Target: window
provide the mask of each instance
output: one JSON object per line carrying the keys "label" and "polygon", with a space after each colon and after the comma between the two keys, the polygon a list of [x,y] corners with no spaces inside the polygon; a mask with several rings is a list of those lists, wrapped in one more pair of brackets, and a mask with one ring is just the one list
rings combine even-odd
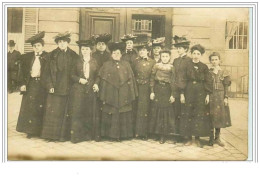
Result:
{"label": "window", "polygon": [[134,19],[133,22],[133,30],[140,31],[152,31],[152,20],[148,20]]}
{"label": "window", "polygon": [[22,29],[23,15],[23,9],[21,8],[8,8],[8,33],[22,33]]}
{"label": "window", "polygon": [[226,24],[226,45],[227,49],[247,49],[248,43],[248,22],[229,21],[227,21]]}

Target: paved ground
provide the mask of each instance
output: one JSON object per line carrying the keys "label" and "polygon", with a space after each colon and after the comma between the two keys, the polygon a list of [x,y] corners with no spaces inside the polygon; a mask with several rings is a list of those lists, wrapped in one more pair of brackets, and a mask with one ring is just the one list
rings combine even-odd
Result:
{"label": "paved ground", "polygon": [[[184,146],[180,143],[174,144],[170,141],[167,141],[164,145],[152,140],[144,141],[135,139],[127,141],[117,142],[103,141],[105,142],[96,142],[92,141],[73,144],[70,142],[47,142],[39,138],[35,138],[27,139],[25,134],[16,132],[16,125],[21,101],[21,97],[18,93],[8,94],[8,160],[91,160],[247,160],[247,146],[248,134],[247,117],[248,101],[245,99],[230,99],[230,107],[233,126],[222,131],[222,139],[227,146],[223,147],[216,145],[212,147],[205,145],[202,149],[194,145],[188,146]],[[205,138],[204,143],[206,144],[207,140]]]}

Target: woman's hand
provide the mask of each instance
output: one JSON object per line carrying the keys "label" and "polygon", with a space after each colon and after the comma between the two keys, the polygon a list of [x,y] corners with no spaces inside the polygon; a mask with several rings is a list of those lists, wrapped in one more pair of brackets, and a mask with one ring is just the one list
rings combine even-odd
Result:
{"label": "woman's hand", "polygon": [[87,83],[88,81],[85,79],[80,78],[79,83],[83,84],[83,85]]}
{"label": "woman's hand", "polygon": [[155,94],[153,93],[150,94],[150,99],[153,100],[155,99]]}
{"label": "woman's hand", "polygon": [[175,99],[172,95],[169,100],[171,102],[169,103],[174,103],[175,101]]}
{"label": "woman's hand", "polygon": [[228,98],[224,98],[224,105],[227,106],[228,106]]}
{"label": "woman's hand", "polygon": [[49,93],[54,93],[54,88],[51,88],[49,91]]}
{"label": "woman's hand", "polygon": [[209,95],[207,95],[205,99],[205,103],[206,105],[209,104]]}
{"label": "woman's hand", "polygon": [[93,86],[93,90],[94,92],[98,92],[99,90],[99,88],[97,84],[94,84]]}
{"label": "woman's hand", "polygon": [[180,101],[183,105],[185,103],[185,99],[184,94],[181,94],[180,97]]}
{"label": "woman's hand", "polygon": [[26,85],[24,85],[20,87],[20,91],[22,92],[26,92]]}

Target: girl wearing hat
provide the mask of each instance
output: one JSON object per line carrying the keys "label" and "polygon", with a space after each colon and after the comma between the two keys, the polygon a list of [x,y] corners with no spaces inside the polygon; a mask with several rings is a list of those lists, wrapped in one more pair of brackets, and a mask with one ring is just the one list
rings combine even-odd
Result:
{"label": "girl wearing hat", "polygon": [[46,93],[42,84],[42,78],[46,65],[48,62],[48,53],[44,51],[44,42],[43,38],[46,32],[42,32],[26,40],[27,43],[31,43],[34,52],[30,52],[23,55],[21,57],[20,71],[18,79],[18,83],[20,87],[21,94],[23,95],[20,111],[17,124],[16,130],[19,132],[27,133],[27,137],[30,138],[33,136],[40,136],[42,128],[42,121],[45,104]]}
{"label": "girl wearing hat", "polygon": [[69,118],[68,107],[68,97],[70,92],[72,81],[71,83],[72,68],[79,56],[72,50],[68,46],[70,42],[70,33],[68,32],[58,34],[55,38],[55,42],[57,43],[58,47],[50,53],[50,60],[46,67],[46,70],[44,75],[44,82],[47,89],[48,93],[46,104],[46,109],[45,114],[43,120],[43,128],[42,132],[41,137],[50,140],[59,140],[61,141],[68,140],[70,136],[70,131],[67,119]]}
{"label": "girl wearing hat", "polygon": [[131,34],[127,34],[129,35],[124,35],[121,39],[122,41],[126,43],[126,49],[122,55],[122,60],[124,60],[130,63],[131,67],[133,66],[133,63],[138,56],[138,55],[135,49],[134,48],[134,42],[137,37],[138,36],[134,36]]}
{"label": "girl wearing hat", "polygon": [[105,33],[106,34],[101,34],[92,36],[92,38],[95,42],[96,46],[96,50],[92,55],[93,58],[95,58],[98,64],[99,68],[101,68],[104,63],[105,62],[109,60],[111,56],[109,52],[107,50],[107,45],[108,43],[112,38],[111,34]]}
{"label": "girl wearing hat", "polygon": [[[231,126],[230,111],[229,112],[228,99],[228,88],[231,84],[230,73],[226,70],[222,70],[220,67],[220,54],[217,52],[213,52],[209,57],[210,63],[212,64],[212,68],[210,70],[211,75],[213,79],[213,91],[210,95],[210,112],[212,127],[215,128],[215,138],[214,142],[220,146],[224,147],[224,143],[220,140],[220,129],[223,128]],[[213,145],[213,142],[210,144]]]}
{"label": "girl wearing hat", "polygon": [[152,53],[151,58],[155,60],[157,64],[160,60],[160,51],[162,50],[164,43],[165,37],[163,37],[161,38],[153,39],[152,42]]}
{"label": "girl wearing hat", "polygon": [[175,101],[175,87],[174,83],[175,77],[175,72],[174,65],[170,64],[171,52],[167,50],[160,51],[160,57],[161,61],[153,66],[150,82],[151,90],[150,99],[153,101],[151,106],[150,123],[150,129],[152,133],[156,134],[159,138],[162,145],[164,143],[167,135],[174,135],[176,131],[175,114],[174,109],[172,105]]}
{"label": "girl wearing hat", "polygon": [[138,90],[139,95],[135,106],[135,137],[137,137],[141,138],[145,140],[148,139],[148,129],[149,119],[150,101],[149,97],[150,93],[150,78],[152,70],[153,67],[156,62],[148,56],[150,49],[147,45],[139,45],[138,48],[139,55],[137,59],[134,61],[133,68],[134,73],[137,84]]}
{"label": "girl wearing hat", "polygon": [[175,115],[177,127],[176,133],[179,134],[180,122],[181,113],[183,112],[185,103],[185,89],[187,82],[187,73],[186,75],[188,63],[191,63],[191,59],[187,54],[187,53],[189,49],[190,41],[189,41],[184,37],[180,37],[175,35],[173,38],[174,42],[173,44],[176,49],[177,47],[177,52],[179,56],[178,58],[174,59],[173,64],[175,68],[176,76],[175,82],[176,86],[176,99],[174,105],[175,111]]}
{"label": "girl wearing hat", "polygon": [[91,56],[93,45],[91,40],[82,40],[77,42],[80,48],[80,56],[73,67],[71,77],[73,83],[71,91],[69,108],[70,110],[71,138],[71,142],[75,143],[83,141],[94,139],[99,142],[99,135],[96,134],[95,131],[97,128],[96,124],[99,122],[97,120],[98,116],[96,106],[96,96],[93,90],[93,86],[98,72],[98,66],[96,60],[93,58]]}
{"label": "girl wearing hat", "polygon": [[203,147],[200,141],[200,137],[209,137],[211,129],[210,123],[209,104],[209,96],[212,91],[212,78],[209,72],[208,66],[200,61],[201,56],[206,52],[204,47],[198,44],[199,45],[194,45],[191,49],[192,62],[188,64],[187,69],[187,82],[185,90],[185,109],[181,118],[180,135],[188,137],[188,141],[185,145],[190,145],[192,142],[192,136],[195,136],[195,141],[198,147]]}
{"label": "girl wearing hat", "polygon": [[111,52],[111,59],[103,64],[99,72],[98,77],[96,83],[93,87],[95,92],[99,92],[98,93],[99,98],[102,103],[101,109],[102,113],[101,118],[101,136],[106,137],[120,141],[121,139],[132,138],[133,136],[133,128],[132,105],[133,101],[136,100],[137,95],[138,95],[133,73],[129,63],[121,59],[123,50],[125,49],[125,43],[110,43],[109,48]]}

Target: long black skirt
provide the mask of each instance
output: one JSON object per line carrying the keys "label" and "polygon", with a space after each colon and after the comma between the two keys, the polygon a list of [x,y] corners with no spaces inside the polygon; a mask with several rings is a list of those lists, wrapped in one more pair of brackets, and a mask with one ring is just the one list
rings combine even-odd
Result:
{"label": "long black skirt", "polygon": [[19,132],[23,132],[29,134],[35,135],[36,136],[40,136],[40,133],[42,129],[42,124],[44,109],[45,101],[46,97],[46,93],[42,87],[39,80],[36,80],[30,79],[29,83],[26,88],[27,90],[23,95],[20,111],[17,124],[16,130]]}

